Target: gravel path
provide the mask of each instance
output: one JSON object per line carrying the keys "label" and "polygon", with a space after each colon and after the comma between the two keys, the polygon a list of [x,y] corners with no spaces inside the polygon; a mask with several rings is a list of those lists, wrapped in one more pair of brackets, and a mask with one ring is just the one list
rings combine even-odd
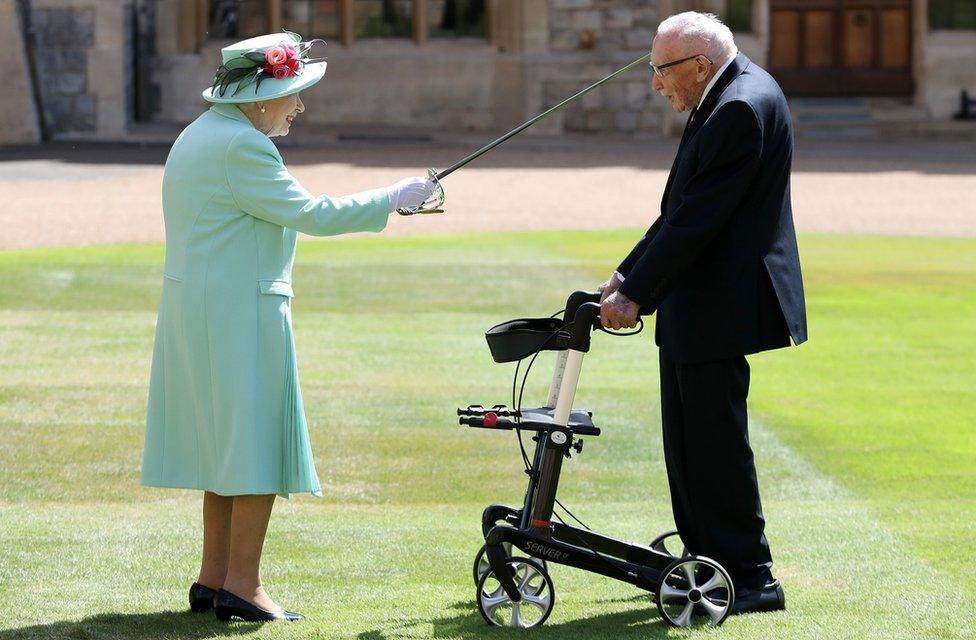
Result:
{"label": "gravel path", "polygon": [[[581,136],[555,140],[515,139],[445,179],[448,214],[411,219],[394,216],[387,232],[395,234],[573,228],[645,227],[655,217],[677,140],[626,141]],[[976,237],[976,144],[949,140],[833,140],[800,139],[793,173],[793,204],[799,231]],[[130,242],[159,242],[164,239],[159,193],[166,147],[59,143],[41,147],[0,150],[0,249]],[[450,146],[418,142],[343,142],[310,146],[282,146],[289,168],[310,191],[340,194],[387,184],[409,175],[423,173],[426,165],[445,167],[477,146],[478,137]]]}

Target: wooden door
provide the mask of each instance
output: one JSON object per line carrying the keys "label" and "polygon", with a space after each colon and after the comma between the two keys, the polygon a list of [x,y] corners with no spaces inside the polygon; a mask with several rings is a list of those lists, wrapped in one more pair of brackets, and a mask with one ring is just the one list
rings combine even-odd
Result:
{"label": "wooden door", "polygon": [[911,0],[771,0],[769,68],[788,95],[886,95],[909,94],[914,91],[912,72]]}

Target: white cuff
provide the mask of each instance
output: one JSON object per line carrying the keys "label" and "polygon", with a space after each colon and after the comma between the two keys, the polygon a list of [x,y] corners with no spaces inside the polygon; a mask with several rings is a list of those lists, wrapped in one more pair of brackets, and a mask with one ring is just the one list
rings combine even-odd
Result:
{"label": "white cuff", "polygon": [[618,283],[623,283],[625,279],[619,272],[615,271],[613,274],[613,278],[614,277],[620,282]]}

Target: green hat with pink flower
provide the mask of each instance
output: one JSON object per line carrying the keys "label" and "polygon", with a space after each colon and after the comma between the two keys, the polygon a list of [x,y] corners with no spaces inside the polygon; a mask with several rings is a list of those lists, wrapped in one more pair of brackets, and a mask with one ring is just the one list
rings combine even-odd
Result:
{"label": "green hat with pink flower", "polygon": [[317,83],[325,74],[327,64],[324,58],[311,58],[309,54],[312,45],[325,42],[317,39],[304,42],[298,34],[286,31],[279,34],[270,34],[244,40],[223,48],[221,65],[216,72],[212,86],[201,93],[205,100],[216,103],[241,103],[272,99],[294,94]]}

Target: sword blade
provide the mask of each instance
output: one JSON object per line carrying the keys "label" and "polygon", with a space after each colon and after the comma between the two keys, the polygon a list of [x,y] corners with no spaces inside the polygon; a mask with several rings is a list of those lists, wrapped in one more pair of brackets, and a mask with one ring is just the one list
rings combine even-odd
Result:
{"label": "sword blade", "polygon": [[649,53],[596,82],[515,128],[501,137],[488,144],[449,167],[436,174],[438,180],[442,179],[470,162],[551,114],[578,99],[603,84],[623,73],[650,59]]}

